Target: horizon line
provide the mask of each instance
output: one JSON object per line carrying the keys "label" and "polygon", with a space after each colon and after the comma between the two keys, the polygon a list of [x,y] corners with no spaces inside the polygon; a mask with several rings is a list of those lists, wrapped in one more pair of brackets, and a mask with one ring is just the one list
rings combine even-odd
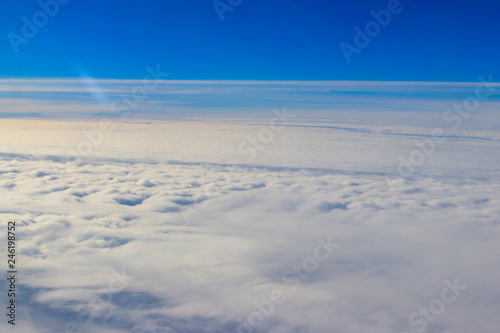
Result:
{"label": "horizon line", "polygon": [[[237,84],[295,84],[300,83],[304,84],[335,83],[385,83],[389,84],[400,83],[431,84],[464,84],[477,83],[477,81],[424,81],[394,80],[249,80],[219,79],[210,80],[208,79],[177,79],[173,80],[165,79],[158,79],[155,81],[162,83],[201,83],[224,84],[232,83]],[[140,79],[124,78],[120,79],[114,78],[103,78],[85,76],[81,77],[4,77],[0,77],[0,82],[13,81],[79,81],[93,80],[103,82],[140,82],[144,80],[144,78]],[[500,82],[492,81],[491,84],[500,84]]]}

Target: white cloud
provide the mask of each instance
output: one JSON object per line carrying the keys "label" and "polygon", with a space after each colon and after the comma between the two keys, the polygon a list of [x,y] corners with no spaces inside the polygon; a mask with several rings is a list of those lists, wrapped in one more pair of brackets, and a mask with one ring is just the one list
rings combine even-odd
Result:
{"label": "white cloud", "polygon": [[[469,288],[427,327],[427,331],[496,332],[495,322],[500,304],[495,296],[500,272],[495,255],[499,250],[500,193],[496,157],[499,142],[471,139],[466,133],[460,138],[446,139],[442,146],[413,178],[397,179],[397,156],[414,148],[414,134],[425,134],[425,129],[415,127],[333,124],[329,127],[288,127],[258,154],[254,164],[227,166],[227,161],[236,156],[237,145],[269,122],[261,119],[237,124],[192,122],[116,122],[116,130],[107,133],[88,159],[66,165],[62,164],[65,145],[74,146],[84,138],[83,131],[98,128],[97,122],[73,121],[4,120],[0,137],[0,185],[4,193],[0,206],[2,220],[18,220],[20,292],[23,298],[19,320],[24,332],[63,332],[66,323],[73,321],[85,332],[237,332],[237,317],[246,318],[256,310],[254,302],[264,302],[275,288],[283,291],[286,298],[263,323],[262,332],[392,332],[415,331],[407,317],[440,295],[444,280],[456,277]],[[341,246],[293,291],[293,284],[282,280],[284,273],[313,254],[318,238],[329,236]],[[124,288],[110,292],[110,285],[116,285],[116,273],[130,278]],[[94,317],[87,324],[89,297],[99,296]],[[196,205],[200,208],[187,225],[181,212]],[[479,131],[475,134],[495,139],[496,132]],[[389,184],[385,175],[395,178]],[[63,175],[55,171],[67,168]]]}

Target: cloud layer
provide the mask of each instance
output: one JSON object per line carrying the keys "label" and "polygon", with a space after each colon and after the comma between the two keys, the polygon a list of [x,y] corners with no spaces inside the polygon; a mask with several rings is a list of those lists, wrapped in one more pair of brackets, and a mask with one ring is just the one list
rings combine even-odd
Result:
{"label": "cloud layer", "polygon": [[301,119],[311,121],[330,121],[359,124],[399,125],[437,127],[443,122],[442,114],[454,104],[476,94],[478,87],[481,94],[491,93],[481,105],[480,112],[463,124],[465,130],[499,130],[497,114],[500,86],[490,74],[485,73],[475,82],[464,83],[422,82],[331,81],[290,82],[276,81],[181,81],[169,80],[166,69],[157,64],[160,80],[156,81],[150,74],[153,69],[149,67],[144,69],[145,80],[126,80],[96,79],[85,77],[70,79],[0,79],[0,96],[3,102],[0,108],[0,117],[27,117],[73,119],[120,118],[125,115],[129,119],[241,118],[265,118],[270,109],[287,107]]}
{"label": "cloud layer", "polygon": [[[400,177],[397,172],[398,155],[413,151],[415,138],[426,139],[426,129],[415,127],[334,124],[330,127],[297,122],[281,131],[250,163],[238,154],[238,145],[268,126],[266,119],[234,123],[163,122],[115,122],[116,129],[107,133],[91,155],[66,164],[63,152],[86,138],[82,132],[98,128],[97,122],[10,121],[4,125],[0,159],[0,186],[4,194],[0,207],[2,220],[18,220],[21,306],[18,321],[23,332],[63,332],[74,327],[86,332],[250,332],[245,323],[259,323],[256,332],[415,332],[425,324],[425,332],[497,332],[499,304],[496,278],[500,273],[495,254],[500,250],[500,192],[495,158],[499,146],[495,132],[463,133],[458,137],[445,138],[438,151],[411,177]],[[431,320],[420,314],[420,309],[435,306],[447,282],[455,281],[468,287]],[[319,244],[329,239],[339,246],[323,261],[312,262]],[[283,295],[267,317],[265,307],[277,290]],[[408,320],[415,313],[413,324]]]}

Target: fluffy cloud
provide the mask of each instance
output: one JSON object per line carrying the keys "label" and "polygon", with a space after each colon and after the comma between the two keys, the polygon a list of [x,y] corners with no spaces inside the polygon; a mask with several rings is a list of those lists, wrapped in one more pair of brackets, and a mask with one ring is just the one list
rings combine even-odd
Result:
{"label": "fluffy cloud", "polygon": [[[495,255],[500,248],[500,193],[494,153],[499,148],[493,132],[475,133],[492,140],[479,140],[466,133],[460,137],[449,137],[416,175],[404,179],[397,174],[398,155],[415,149],[415,135],[425,139],[425,129],[416,128],[334,125],[330,126],[293,123],[264,148],[251,165],[242,160],[227,164],[238,155],[237,146],[250,135],[254,135],[269,121],[255,120],[238,124],[185,122],[115,123],[116,129],[106,135],[90,156],[65,164],[64,145],[75,147],[84,138],[82,131],[98,128],[98,123],[33,121],[5,122],[0,157],[1,219],[18,221],[20,288],[19,328],[24,332],[62,332],[76,328],[86,332],[234,332],[247,330],[243,322],[258,323],[262,332],[415,332],[424,325],[419,310],[436,304],[447,281],[457,280],[468,287],[441,312],[425,322],[427,332],[496,332],[495,320],[499,309],[496,278],[500,273]],[[322,261],[314,259],[317,247],[329,239],[339,246]],[[283,297],[269,309],[269,302],[277,290]],[[408,318],[416,311],[419,324],[411,325]]]}

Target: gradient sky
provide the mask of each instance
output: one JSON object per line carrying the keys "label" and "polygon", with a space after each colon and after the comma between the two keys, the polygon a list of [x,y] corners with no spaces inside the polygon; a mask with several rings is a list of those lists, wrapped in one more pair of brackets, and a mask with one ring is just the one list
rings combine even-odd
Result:
{"label": "gradient sky", "polygon": [[59,12],[26,43],[19,45],[19,53],[15,53],[7,35],[11,32],[22,36],[23,16],[32,22],[33,16],[42,9],[36,0],[6,1],[0,19],[0,77],[78,77],[84,75],[100,78],[144,78],[146,66],[160,64],[162,69],[170,73],[170,79],[189,80],[195,79],[212,80],[299,80],[476,81],[478,75],[492,74],[495,82],[500,68],[498,63],[500,22],[498,15],[500,5],[495,1],[447,1],[401,0],[402,9],[359,54],[354,54],[350,65],[346,61],[339,46],[340,42],[353,43],[355,25],[363,28],[371,19],[370,10],[378,11],[387,8],[388,1],[322,0],[242,0],[241,4],[224,13],[224,21],[220,20],[211,0],[170,1],[92,0],[71,0],[60,7]]}

